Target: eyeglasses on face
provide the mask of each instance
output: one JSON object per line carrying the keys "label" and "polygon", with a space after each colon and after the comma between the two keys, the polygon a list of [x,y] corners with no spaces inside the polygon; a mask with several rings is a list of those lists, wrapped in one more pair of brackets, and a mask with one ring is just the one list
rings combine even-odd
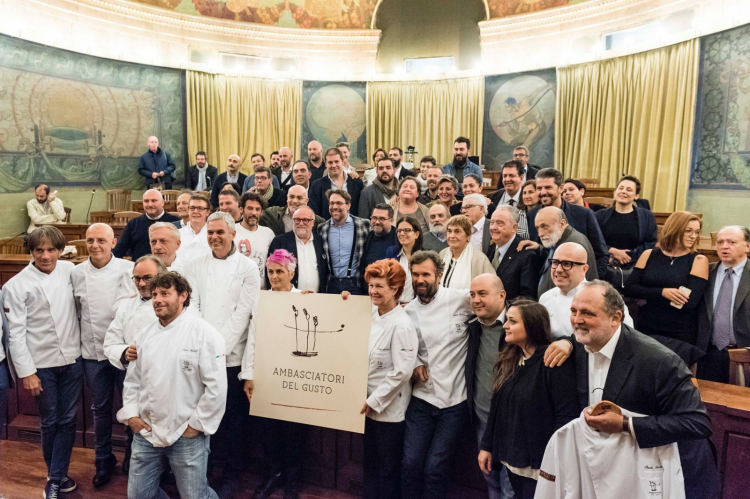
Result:
{"label": "eyeglasses on face", "polygon": [[390,220],[392,220],[392,218],[388,217],[389,218],[383,217],[372,217],[369,219],[373,222],[377,222],[381,223]]}
{"label": "eyeglasses on face", "polygon": [[208,211],[208,208],[204,207],[192,206],[187,209],[190,211]]}
{"label": "eyeglasses on face", "polygon": [[464,210],[468,210],[480,206],[478,205],[466,204],[462,204],[462,209]]}
{"label": "eyeglasses on face", "polygon": [[150,280],[154,278],[155,277],[151,275],[137,276],[135,275],[131,277],[135,284],[138,284],[138,282],[142,281],[147,284]]}
{"label": "eyeglasses on face", "polygon": [[575,266],[581,266],[586,265],[586,263],[576,262],[564,260],[563,261],[554,259],[550,260],[550,268],[555,269],[562,265],[563,270],[567,271],[571,270]]}
{"label": "eyeglasses on face", "polygon": [[414,232],[416,232],[411,228],[399,228],[401,229],[397,229],[396,233],[399,234],[408,234]]}
{"label": "eyeglasses on face", "polygon": [[314,219],[310,218],[293,218],[293,222],[297,224],[306,224],[314,221]]}

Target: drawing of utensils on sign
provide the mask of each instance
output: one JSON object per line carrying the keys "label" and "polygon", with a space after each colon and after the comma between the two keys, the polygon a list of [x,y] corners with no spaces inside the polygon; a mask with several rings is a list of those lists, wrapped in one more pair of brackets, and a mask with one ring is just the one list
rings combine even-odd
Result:
{"label": "drawing of utensils on sign", "polygon": [[[318,316],[311,316],[305,308],[301,309],[307,324],[306,331],[303,324],[301,329],[299,326],[299,311],[296,306],[292,305],[292,309],[294,314],[294,326],[286,325],[284,326],[295,331],[295,349],[292,353],[294,356],[307,357],[317,356],[316,346],[317,342],[317,334],[327,334],[340,332],[344,330],[345,326],[343,323],[338,330],[318,330],[319,325]],[[305,350],[301,351],[299,347],[300,337],[301,333],[305,342]],[[312,350],[310,350],[310,338],[312,332]]]}

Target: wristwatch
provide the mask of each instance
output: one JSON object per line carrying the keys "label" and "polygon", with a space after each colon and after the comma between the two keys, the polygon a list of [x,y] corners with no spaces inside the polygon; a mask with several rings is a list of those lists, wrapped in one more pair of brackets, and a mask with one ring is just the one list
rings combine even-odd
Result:
{"label": "wristwatch", "polygon": [[628,416],[624,415],[623,416],[622,431],[626,433],[630,433],[630,428],[629,423],[630,419]]}

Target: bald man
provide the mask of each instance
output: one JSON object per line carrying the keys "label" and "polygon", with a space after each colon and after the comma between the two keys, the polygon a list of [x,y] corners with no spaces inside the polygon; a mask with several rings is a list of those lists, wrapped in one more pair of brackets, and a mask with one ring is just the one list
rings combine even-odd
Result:
{"label": "bald man", "polygon": [[291,186],[295,185],[294,179],[292,173],[292,167],[294,163],[294,157],[291,148],[285,146],[279,149],[279,167],[270,169],[272,173],[278,180],[283,191],[288,191]]}
{"label": "bald man", "polygon": [[84,375],[91,395],[95,434],[95,458],[96,472],[93,478],[94,487],[101,487],[109,482],[117,461],[112,451],[112,409],[115,385],[121,392],[125,373],[112,366],[105,354],[103,345],[106,332],[114,318],[114,313],[119,302],[135,294],[137,290],[130,277],[134,262],[117,258],[111,253],[117,242],[111,227],[107,224],[97,223],[90,226],[86,233],[86,243],[89,259],[75,267],[71,275],[74,296],[80,323]]}
{"label": "bald man", "polygon": [[171,189],[176,167],[170,155],[159,147],[159,141],[157,137],[152,136],[148,138],[148,151],[140,157],[138,168],[138,173],[145,178],[145,185],[147,189],[153,187],[160,186],[166,189]]}
{"label": "bald man", "polygon": [[247,176],[241,172],[242,160],[239,155],[233,154],[227,158],[226,171],[218,175],[213,185],[211,195],[211,203],[214,210],[218,209],[219,205],[219,193],[224,185],[229,182],[238,184],[239,186],[243,186],[248,178]]}
{"label": "bald man", "polygon": [[130,220],[126,226],[113,251],[114,255],[119,258],[129,255],[133,262],[144,255],[151,253],[149,238],[149,230],[150,226],[157,222],[170,222],[168,223],[180,222],[180,218],[164,211],[164,200],[160,191],[152,189],[144,192],[143,199],[144,215]]}
{"label": "bald man", "polygon": [[321,142],[314,140],[309,143],[307,148],[308,158],[308,167],[311,173],[310,184],[323,177],[326,167],[325,160],[323,154],[323,148]]}

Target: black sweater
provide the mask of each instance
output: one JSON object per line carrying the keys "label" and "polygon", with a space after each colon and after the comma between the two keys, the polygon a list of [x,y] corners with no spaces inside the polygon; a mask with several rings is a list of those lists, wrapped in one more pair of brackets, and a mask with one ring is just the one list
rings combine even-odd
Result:
{"label": "black sweater", "polygon": [[180,218],[165,212],[161,218],[154,220],[149,219],[145,214],[133,219],[129,221],[125,227],[122,235],[119,239],[113,253],[116,257],[121,258],[128,255],[135,261],[142,256],[151,253],[150,243],[148,231],[150,226],[157,222],[168,222],[170,223],[180,221]]}
{"label": "black sweater", "polygon": [[561,367],[549,368],[544,365],[543,359],[547,346],[536,348],[535,353],[520,366],[514,377],[508,381],[493,395],[486,429],[480,446],[482,450],[492,453],[492,468],[500,469],[501,463],[505,462],[514,467],[540,469],[547,443],[556,430],[578,417],[580,413],[576,381],[575,362],[567,361]]}

